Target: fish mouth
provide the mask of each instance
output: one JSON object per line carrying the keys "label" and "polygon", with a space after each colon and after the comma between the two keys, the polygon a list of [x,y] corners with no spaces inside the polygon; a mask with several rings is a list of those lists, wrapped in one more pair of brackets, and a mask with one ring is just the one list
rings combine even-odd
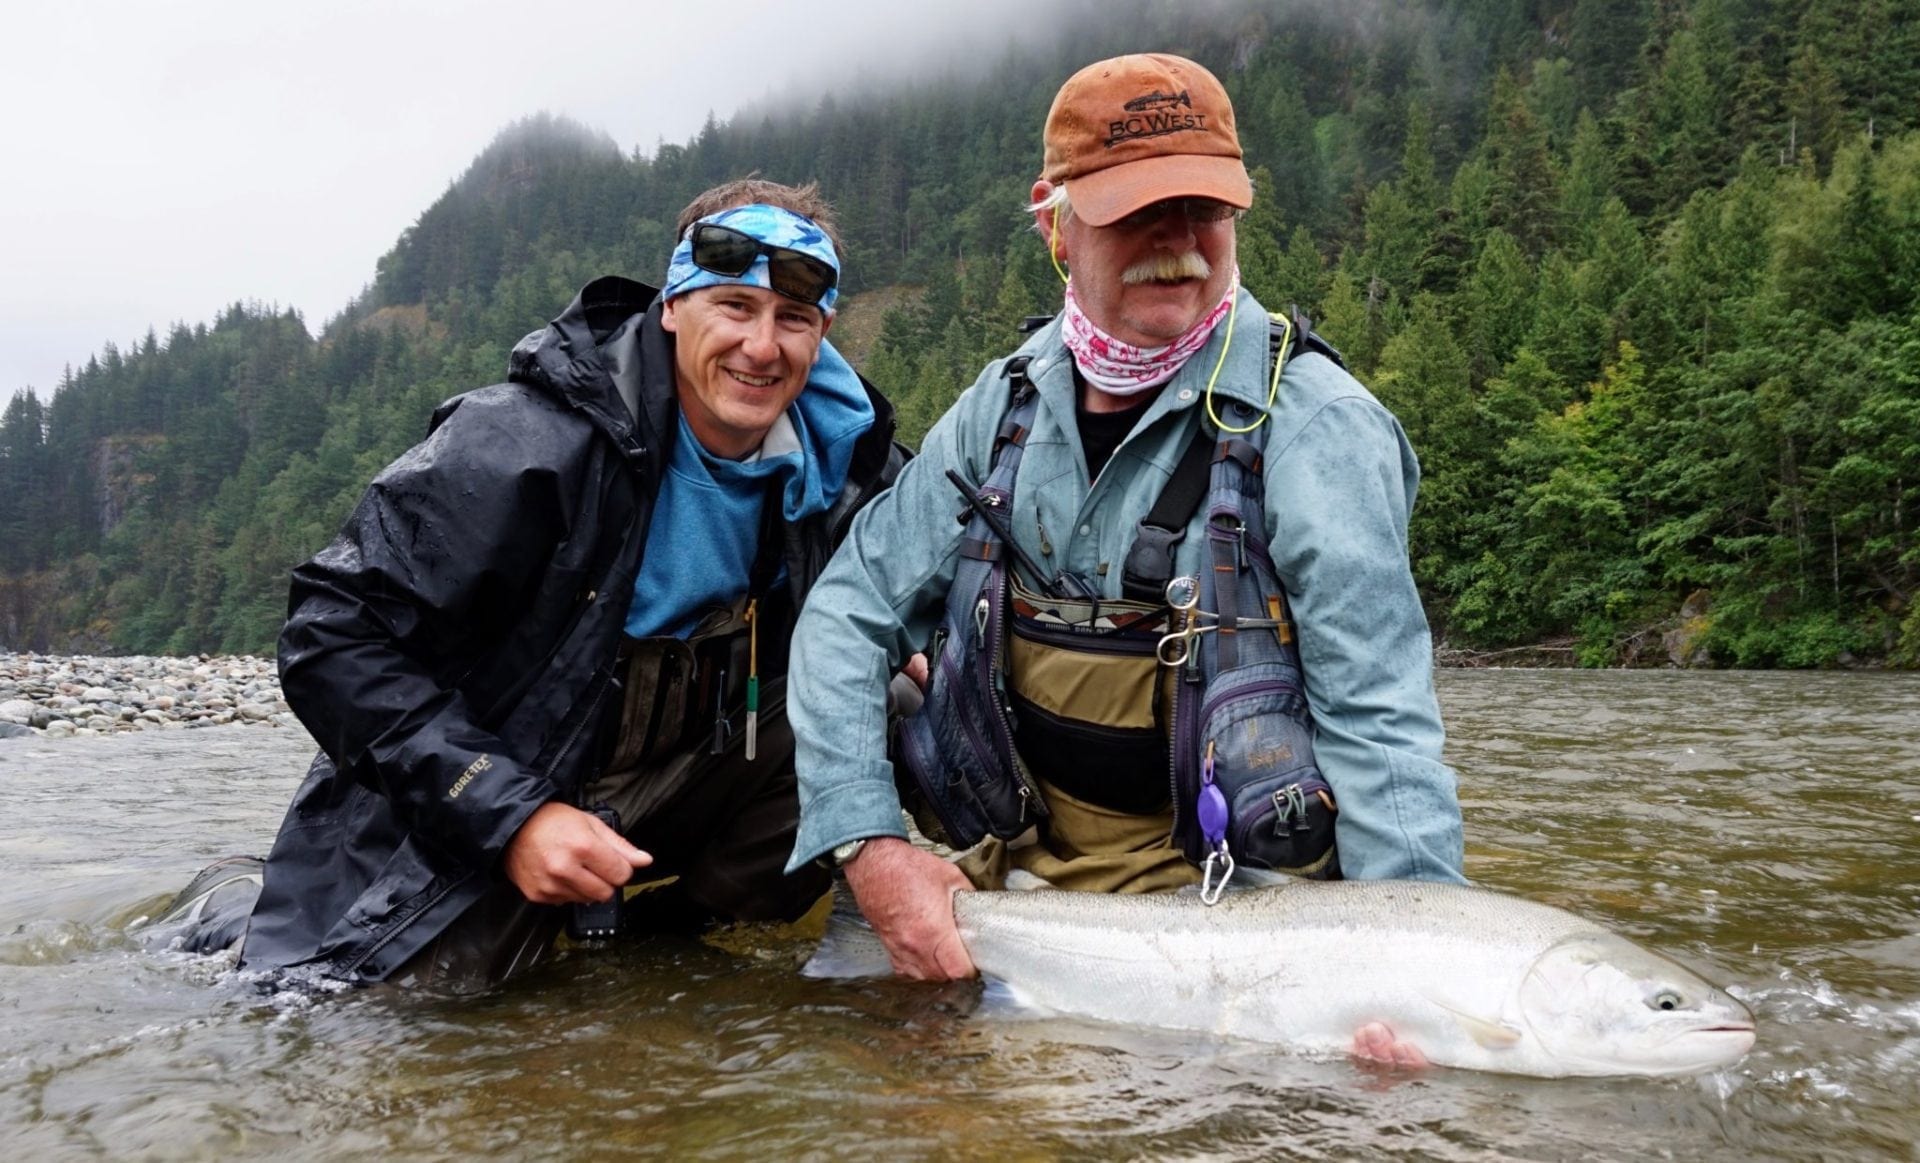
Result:
{"label": "fish mouth", "polygon": [[1702,1028],[1678,1036],[1683,1039],[1738,1042],[1744,1046],[1751,1046],[1756,1039],[1757,1032],[1754,1026],[1719,1026]]}
{"label": "fish mouth", "polygon": [[1757,1032],[1755,1025],[1730,1023],[1682,1031],[1668,1041],[1668,1046],[1687,1054],[1691,1060],[1683,1069],[1711,1068],[1730,1064],[1745,1055],[1755,1045]]}

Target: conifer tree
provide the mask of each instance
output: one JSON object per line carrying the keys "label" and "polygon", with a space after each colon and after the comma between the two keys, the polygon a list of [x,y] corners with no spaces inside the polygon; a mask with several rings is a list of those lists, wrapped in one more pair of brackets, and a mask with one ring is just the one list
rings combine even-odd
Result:
{"label": "conifer tree", "polygon": [[1535,272],[1517,242],[1503,230],[1497,228],[1489,232],[1462,291],[1463,333],[1470,356],[1474,382],[1482,382],[1503,367],[1533,326]]}
{"label": "conifer tree", "polygon": [[1487,207],[1488,224],[1502,229],[1517,242],[1526,255],[1537,260],[1554,242],[1558,233],[1559,182],[1544,130],[1527,107],[1513,78],[1503,70],[1496,79],[1490,110],[1485,152],[1492,178]]}

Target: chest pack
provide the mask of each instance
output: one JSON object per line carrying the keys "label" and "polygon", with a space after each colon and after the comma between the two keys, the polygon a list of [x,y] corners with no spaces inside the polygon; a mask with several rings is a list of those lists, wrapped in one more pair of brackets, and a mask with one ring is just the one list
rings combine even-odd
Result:
{"label": "chest pack", "polygon": [[[1049,575],[1012,540],[1009,519],[1014,483],[1039,404],[1022,356],[1007,364],[1011,402],[995,437],[990,474],[976,490],[951,473],[968,506],[956,575],[930,646],[927,699],[895,732],[895,754],[903,791],[956,849],[992,836],[1010,841],[1049,816],[1031,759],[1052,783],[1097,780],[1112,764],[1091,741],[1073,758],[1020,746],[1022,721],[1063,709],[1045,703],[1050,689],[1088,692],[1081,705],[1125,705],[1132,721],[1096,723],[1116,745],[1148,746],[1165,759],[1173,843],[1206,872],[1205,890],[1222,886],[1236,864],[1326,878],[1339,875],[1334,840],[1335,801],[1312,756],[1313,729],[1285,593],[1266,546],[1262,459],[1268,425],[1256,410],[1231,400],[1218,428],[1205,420],[1162,493],[1140,524],[1122,571],[1122,599],[1104,599],[1072,574]],[[1274,375],[1301,349],[1340,359],[1298,313],[1269,329]],[[1175,553],[1202,502],[1206,507],[1202,564],[1197,576],[1173,577]],[[1150,712],[1138,697],[1112,698],[1116,687],[1139,687],[1144,663]],[[1020,655],[1020,682],[1010,681],[1010,660]],[[1065,680],[1077,653],[1088,663]],[[1038,657],[1051,669],[1043,676],[1031,672]]]}

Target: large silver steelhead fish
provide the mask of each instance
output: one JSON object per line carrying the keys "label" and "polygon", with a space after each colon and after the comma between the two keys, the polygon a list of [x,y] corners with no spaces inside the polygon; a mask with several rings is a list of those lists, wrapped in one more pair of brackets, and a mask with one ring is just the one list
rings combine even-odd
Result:
{"label": "large silver steelhead fish", "polygon": [[[1673,1075],[1706,1071],[1738,1061],[1755,1042],[1754,1017],[1743,1004],[1679,964],[1562,909],[1477,888],[1411,881],[1290,882],[1234,892],[1208,907],[1194,893],[1122,896],[1048,891],[958,893],[953,901],[960,934],[981,973],[1005,984],[1018,1002],[1044,1011],[1253,1039],[1312,1053],[1345,1054],[1361,1026],[1381,1021],[1439,1065],[1534,1076]],[[876,938],[840,916],[805,972],[834,978],[889,970]]]}

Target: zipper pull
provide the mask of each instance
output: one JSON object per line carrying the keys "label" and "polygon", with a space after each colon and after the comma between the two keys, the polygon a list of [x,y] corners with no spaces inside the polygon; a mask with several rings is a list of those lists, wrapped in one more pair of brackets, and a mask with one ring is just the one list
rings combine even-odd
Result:
{"label": "zipper pull", "polygon": [[756,758],[757,746],[757,727],[759,700],[759,686],[757,656],[758,619],[757,610],[757,598],[750,598],[745,617],[749,631],[749,672],[746,691],[746,718],[744,756],[749,762]]}
{"label": "zipper pull", "polygon": [[984,645],[990,613],[989,597],[983,596],[978,601],[975,608],[974,616],[977,632],[977,642]]}
{"label": "zipper pull", "polygon": [[1053,547],[1042,522],[1036,512],[1036,526],[1038,533],[1040,547],[1042,555],[1050,558],[1053,554]]}
{"label": "zipper pull", "polygon": [[725,705],[725,698],[728,670],[720,667],[715,685],[715,713],[711,746],[711,754],[718,755],[724,753],[730,732],[730,726],[727,719]]}

